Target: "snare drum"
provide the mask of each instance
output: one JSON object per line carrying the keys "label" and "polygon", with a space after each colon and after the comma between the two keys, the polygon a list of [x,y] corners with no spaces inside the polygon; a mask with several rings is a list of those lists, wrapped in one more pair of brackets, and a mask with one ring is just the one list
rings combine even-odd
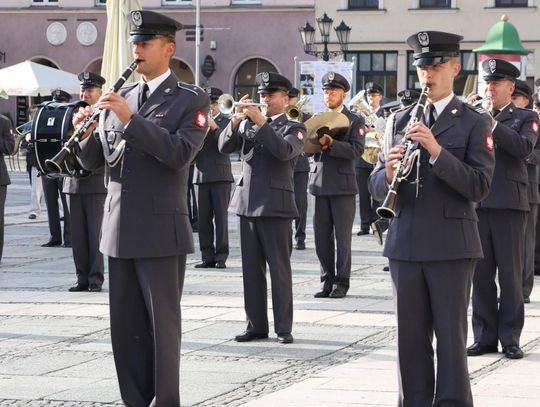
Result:
{"label": "snare drum", "polygon": [[50,178],[69,177],[83,178],[90,175],[89,171],[83,169],[77,160],[74,154],[70,153],[61,167],[62,171],[59,173],[52,172],[48,170],[45,164],[46,160],[51,159],[61,150],[65,142],[69,139],[73,132],[74,128],[72,122],[73,114],[81,107],[89,105],[81,100],[73,103],[64,103],[48,102],[42,105],[36,112],[32,125],[30,142],[33,144],[38,167],[40,173]]}

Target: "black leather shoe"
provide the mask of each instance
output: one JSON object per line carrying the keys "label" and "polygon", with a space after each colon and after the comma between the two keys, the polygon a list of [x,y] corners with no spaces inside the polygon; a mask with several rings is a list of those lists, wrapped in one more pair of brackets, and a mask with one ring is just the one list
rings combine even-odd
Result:
{"label": "black leather shoe", "polygon": [[41,245],[41,247],[54,247],[61,246],[62,242],[61,241],[49,240],[48,242]]}
{"label": "black leather shoe", "polygon": [[28,218],[32,220],[36,219],[37,217],[37,215],[32,213],[33,214],[30,214]]}
{"label": "black leather shoe", "polygon": [[475,343],[467,348],[467,356],[479,356],[488,353],[494,353],[498,352],[498,350],[497,346],[490,345],[486,345],[479,342],[475,342]]}
{"label": "black leather shoe", "polygon": [[330,293],[330,291],[323,290],[314,294],[314,297],[317,298],[325,298],[329,297]]}
{"label": "black leather shoe", "polygon": [[224,269],[226,268],[226,264],[225,261],[217,261],[215,264],[215,268],[220,269]]}
{"label": "black leather shoe", "polygon": [[305,242],[301,241],[298,241],[295,246],[295,249],[298,250],[304,250],[306,249]]}
{"label": "black leather shoe", "polygon": [[88,284],[77,283],[77,284],[71,287],[70,287],[68,291],[72,292],[76,292],[87,291],[89,287]]}
{"label": "black leather shoe", "polygon": [[234,337],[235,341],[240,342],[248,342],[253,340],[262,339],[266,339],[268,338],[268,334],[264,334],[248,332],[247,331],[243,333]]}
{"label": "black leather shoe", "polygon": [[332,290],[329,295],[330,298],[344,298],[346,295],[346,291],[343,289],[338,287]]}
{"label": "black leather shoe", "polygon": [[62,247],[67,248],[71,248],[72,246],[70,242],[68,242],[63,244],[62,243]]}
{"label": "black leather shoe", "polygon": [[517,345],[510,345],[508,346],[503,346],[502,352],[503,352],[506,358],[513,359],[519,359],[523,358],[524,354],[520,347]]}
{"label": "black leather shoe", "polygon": [[390,271],[389,266],[385,266],[381,269],[384,271]]}
{"label": "black leather shoe", "polygon": [[532,301],[530,301],[530,297],[524,297],[523,301],[525,305],[526,304],[528,304]]}
{"label": "black leather shoe", "polygon": [[102,291],[102,287],[100,285],[96,284],[90,284],[88,288],[88,291],[93,292],[100,292]]}
{"label": "black leather shoe", "polygon": [[200,263],[195,265],[195,268],[214,268],[215,266],[215,262],[204,261]]}
{"label": "black leather shoe", "polygon": [[370,229],[363,229],[357,232],[357,236],[366,235],[370,233],[369,230]]}
{"label": "black leather shoe", "polygon": [[293,338],[292,334],[288,333],[284,333],[282,334],[278,334],[277,337],[278,342],[281,343],[286,344],[291,343],[293,342]]}

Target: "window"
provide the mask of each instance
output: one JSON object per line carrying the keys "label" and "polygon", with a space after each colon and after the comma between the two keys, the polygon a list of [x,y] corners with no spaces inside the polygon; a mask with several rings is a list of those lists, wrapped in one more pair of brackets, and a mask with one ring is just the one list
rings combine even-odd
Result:
{"label": "window", "polygon": [[233,94],[234,99],[238,100],[247,93],[251,99],[258,100],[257,85],[255,81],[256,75],[262,72],[278,72],[275,66],[266,60],[258,58],[254,58],[247,61],[241,65],[236,74],[235,78]]}
{"label": "window", "polygon": [[[461,71],[454,81],[454,93],[458,96],[466,97],[470,92],[475,91],[478,72],[477,57],[475,53],[471,51],[461,51],[460,56]],[[421,87],[418,81],[416,67],[412,65],[413,61],[413,51],[408,51],[408,72],[407,89],[420,89]]]}
{"label": "window", "polygon": [[190,5],[192,4],[192,0],[162,0],[162,4],[166,6],[169,5]]}
{"label": "window", "polygon": [[345,59],[350,62],[355,55],[357,59],[356,82],[356,92],[362,90],[367,82],[373,82],[382,86],[384,90],[384,97],[390,99],[395,98],[397,93],[397,52],[346,52]]}
{"label": "window", "polygon": [[348,3],[348,8],[351,9],[378,9],[379,7],[379,1],[377,0],[349,0]]}
{"label": "window", "polygon": [[96,6],[102,6],[106,5],[106,0],[96,0]]}
{"label": "window", "polygon": [[419,3],[419,8],[451,8],[451,0],[420,0]]}
{"label": "window", "polygon": [[58,0],[32,0],[32,5],[47,5],[51,4],[52,5],[56,5],[58,4]]}
{"label": "window", "polygon": [[528,0],[495,0],[495,7],[528,7]]}

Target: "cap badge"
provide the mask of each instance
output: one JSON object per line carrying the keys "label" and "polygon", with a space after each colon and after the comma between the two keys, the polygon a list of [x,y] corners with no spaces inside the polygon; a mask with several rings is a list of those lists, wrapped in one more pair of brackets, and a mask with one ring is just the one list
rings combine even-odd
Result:
{"label": "cap badge", "polygon": [[335,77],[335,73],[331,71],[331,72],[328,73],[328,77],[329,81],[333,81]]}
{"label": "cap badge", "polygon": [[427,32],[419,32],[417,36],[419,43],[422,47],[426,47],[429,45],[430,39],[429,41],[429,36]]}
{"label": "cap badge", "polygon": [[262,72],[261,77],[262,81],[265,82],[269,82],[270,78],[269,72]]}
{"label": "cap badge", "polygon": [[373,87],[373,83],[371,82],[367,82],[366,85],[366,89],[374,88]]}
{"label": "cap badge", "polygon": [[83,74],[83,76],[84,80],[88,80],[90,79],[90,75],[88,71],[85,71]]}
{"label": "cap badge", "polygon": [[409,90],[405,90],[404,95],[405,98],[409,98],[411,97],[410,92]]}
{"label": "cap badge", "polygon": [[207,94],[211,94],[211,89],[212,88],[208,87],[206,88],[205,89],[205,90]]}
{"label": "cap badge", "polygon": [[133,11],[131,15],[133,23],[135,26],[140,27],[142,24],[142,16],[140,12],[141,11]]}
{"label": "cap badge", "polygon": [[492,74],[496,71],[496,61],[495,59],[491,59],[488,61],[488,65],[490,70]]}

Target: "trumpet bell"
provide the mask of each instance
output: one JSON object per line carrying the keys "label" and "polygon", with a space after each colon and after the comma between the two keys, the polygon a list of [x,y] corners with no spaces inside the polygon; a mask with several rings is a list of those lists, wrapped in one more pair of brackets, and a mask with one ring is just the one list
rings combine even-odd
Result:
{"label": "trumpet bell", "polygon": [[220,112],[225,115],[231,116],[234,114],[234,110],[238,107],[243,107],[254,106],[259,107],[263,115],[265,115],[267,106],[265,103],[245,102],[234,101],[233,95],[228,94],[222,94],[217,101]]}
{"label": "trumpet bell", "polygon": [[296,121],[301,122],[303,121],[303,113],[299,107],[295,105],[287,105],[285,108],[285,113],[288,119],[292,121]]}

